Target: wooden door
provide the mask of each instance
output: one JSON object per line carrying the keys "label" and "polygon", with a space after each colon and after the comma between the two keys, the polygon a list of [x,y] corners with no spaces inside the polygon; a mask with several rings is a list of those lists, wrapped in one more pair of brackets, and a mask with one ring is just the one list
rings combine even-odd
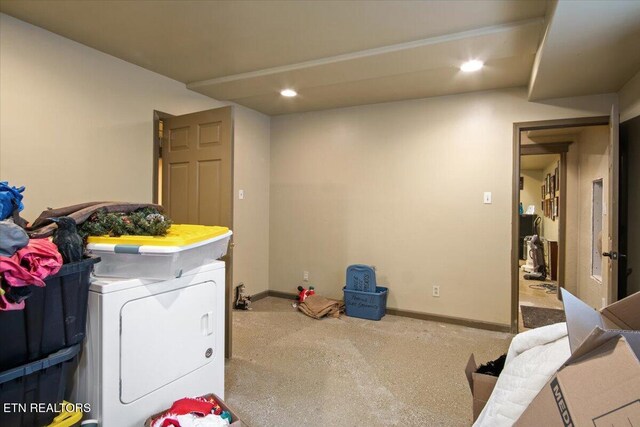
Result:
{"label": "wooden door", "polygon": [[[232,107],[223,107],[164,119],[164,136],[162,146],[162,203],[167,213],[174,223],[188,224],[219,225],[233,228],[233,128]],[[231,309],[233,274],[233,243],[231,243],[226,257],[222,259],[226,262],[225,357],[231,357]]]}
{"label": "wooden door", "polygon": [[607,207],[608,219],[608,252],[602,254],[608,257],[608,270],[606,275],[607,293],[607,303],[609,304],[616,301],[618,297],[618,259],[619,255],[618,240],[619,204],[618,206],[619,188],[619,155],[620,151],[619,142],[619,117],[617,105],[613,105],[611,111],[610,119],[609,164],[609,179]]}

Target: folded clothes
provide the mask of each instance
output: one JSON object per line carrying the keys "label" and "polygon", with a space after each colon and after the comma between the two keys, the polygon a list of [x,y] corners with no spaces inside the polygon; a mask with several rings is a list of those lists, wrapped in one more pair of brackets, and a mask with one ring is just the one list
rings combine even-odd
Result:
{"label": "folded clothes", "polygon": [[316,294],[317,295],[311,295],[305,298],[303,302],[299,303],[298,308],[305,314],[316,319],[320,319],[325,316],[336,317],[340,317],[340,315],[344,310],[344,303],[341,301],[334,300],[323,297]]}
{"label": "folded clothes", "polygon": [[[19,250],[11,257],[0,257],[0,275],[5,283],[10,286],[17,287],[33,285],[42,287],[45,286],[44,279],[57,273],[62,266],[62,258],[56,246],[52,242],[47,239],[30,239],[26,247]],[[0,311],[13,310],[20,310],[24,308],[24,301],[8,297],[3,293],[0,297]]]}

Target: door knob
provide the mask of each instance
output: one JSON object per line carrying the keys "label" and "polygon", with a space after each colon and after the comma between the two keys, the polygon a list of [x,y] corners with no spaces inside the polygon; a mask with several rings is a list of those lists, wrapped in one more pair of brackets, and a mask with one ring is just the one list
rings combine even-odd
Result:
{"label": "door knob", "polygon": [[613,251],[611,252],[606,252],[602,253],[602,256],[608,257],[612,260],[617,260],[620,258],[626,258],[626,255]]}

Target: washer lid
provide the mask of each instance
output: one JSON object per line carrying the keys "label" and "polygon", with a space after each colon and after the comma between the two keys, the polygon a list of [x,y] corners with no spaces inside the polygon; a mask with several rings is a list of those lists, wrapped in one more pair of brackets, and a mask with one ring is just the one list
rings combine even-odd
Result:
{"label": "washer lid", "polygon": [[216,286],[221,286],[213,281],[206,281],[191,286],[131,301],[125,304],[121,310],[120,399],[122,403],[130,403],[184,376],[213,361],[216,353],[214,348],[217,317],[223,318],[225,314],[213,312],[216,306]]}

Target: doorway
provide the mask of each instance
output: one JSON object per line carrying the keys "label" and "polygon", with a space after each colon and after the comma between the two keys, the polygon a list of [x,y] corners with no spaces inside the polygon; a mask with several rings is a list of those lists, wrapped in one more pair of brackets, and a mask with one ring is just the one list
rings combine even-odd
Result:
{"label": "doorway", "polygon": [[[233,108],[229,106],[220,108],[176,116],[154,110],[154,162],[153,187],[154,201],[164,207],[167,214],[175,223],[225,226],[233,230]],[[232,318],[233,250],[234,244],[232,238],[226,256],[222,259],[226,265],[225,292],[225,357],[230,358],[232,354]]]}
{"label": "doorway", "polygon": [[[534,312],[533,327],[560,321],[554,317],[562,314],[562,304],[559,298],[559,289],[564,287],[596,308],[615,301],[614,295],[617,282],[612,279],[612,262],[606,255],[617,249],[617,229],[609,223],[612,219],[617,223],[617,121],[615,136],[608,124],[613,121],[607,116],[600,117],[520,123],[514,124],[514,161],[512,219],[512,303],[511,330],[515,333],[525,329],[522,305],[528,313]],[[538,307],[544,310],[531,310],[527,307]],[[600,222],[593,222],[593,217],[600,218]],[[597,225],[603,227],[598,233]]]}
{"label": "doorway", "polygon": [[545,147],[532,132],[521,136],[520,186],[519,225],[519,238],[518,249],[519,255],[518,288],[520,330],[532,328],[543,323],[552,322],[562,314],[562,303],[558,298],[559,283],[564,283],[564,265],[560,265],[560,247],[566,244],[561,237],[560,229],[566,230],[566,215],[560,215],[564,210],[560,208],[561,200],[566,199],[559,183],[567,181],[562,175],[566,170],[566,153],[569,143],[554,143],[554,147]]}
{"label": "doorway", "polygon": [[620,237],[619,248],[620,252],[619,257],[619,279],[618,298],[621,299],[640,291],[640,227],[634,224],[634,219],[640,218],[640,115],[620,124],[620,186],[621,190],[619,219],[619,233]]}

